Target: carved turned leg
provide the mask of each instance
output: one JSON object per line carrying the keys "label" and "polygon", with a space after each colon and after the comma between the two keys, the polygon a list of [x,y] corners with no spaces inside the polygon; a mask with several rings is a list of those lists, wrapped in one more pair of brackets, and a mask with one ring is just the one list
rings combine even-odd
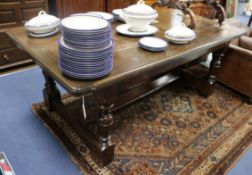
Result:
{"label": "carved turned leg", "polygon": [[113,116],[111,113],[111,111],[113,107],[113,105],[108,106],[102,105],[101,104],[100,109],[101,110],[99,118],[97,119],[98,133],[97,133],[99,141],[101,148],[101,153],[98,155],[100,160],[101,160],[103,165],[106,165],[113,161],[114,157],[114,151],[115,145],[111,143],[110,129],[113,124]]}
{"label": "carved turned leg", "polygon": [[227,51],[228,45],[228,44],[223,48],[214,52],[213,55],[212,61],[211,61],[209,70],[208,81],[207,83],[209,84],[207,86],[202,93],[202,95],[206,96],[206,97],[212,94],[215,82],[216,82],[216,78],[218,70],[221,68],[221,61],[224,56],[225,52]]}
{"label": "carved turned leg", "polygon": [[43,70],[43,74],[46,82],[45,83],[45,87],[43,91],[44,100],[45,104],[49,111],[55,110],[54,109],[52,103],[53,100],[60,100],[60,93],[56,86],[56,85],[53,79],[44,71]]}

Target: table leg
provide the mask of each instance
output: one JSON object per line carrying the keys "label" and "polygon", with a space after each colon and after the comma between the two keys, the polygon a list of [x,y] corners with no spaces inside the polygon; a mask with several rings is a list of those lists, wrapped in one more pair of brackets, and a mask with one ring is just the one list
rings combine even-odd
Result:
{"label": "table leg", "polygon": [[[45,87],[43,91],[44,99],[45,104],[49,111],[54,111],[56,112],[73,127],[90,150],[94,157],[101,166],[104,166],[108,164],[113,161],[114,157],[114,151],[115,145],[111,143],[111,138],[109,133],[110,129],[113,124],[113,116],[111,112],[113,105],[108,106],[104,105],[100,105],[100,114],[97,118],[97,123],[96,121],[97,129],[97,135],[88,129],[88,125],[82,121],[82,119],[75,116],[72,111],[68,110],[66,106],[62,102],[60,93],[56,86],[55,81],[49,76],[47,72],[43,71],[43,73],[45,80]],[[99,101],[100,99],[96,99]]]}
{"label": "table leg", "polygon": [[56,85],[53,79],[44,71],[43,70],[43,74],[45,79],[45,87],[43,91],[44,100],[45,104],[49,111],[53,111],[54,110],[53,103],[52,105],[54,99],[55,100],[60,100],[61,96],[60,98],[60,93],[56,86]]}
{"label": "table leg", "polygon": [[203,88],[199,89],[198,90],[199,94],[205,97],[207,97],[211,95],[213,93],[214,87],[216,80],[217,73],[218,71],[221,67],[221,61],[225,54],[228,48],[228,44],[222,48],[214,52],[213,51],[213,56],[212,60],[210,64],[209,72],[206,84],[201,86]]}
{"label": "table leg", "polygon": [[113,124],[113,116],[111,112],[113,105],[108,106],[102,105],[100,107],[100,115],[98,119],[97,120],[97,124],[98,130],[97,134],[101,151],[99,156],[98,154],[99,159],[101,160],[103,165],[106,165],[112,161],[113,161],[114,157],[114,150],[115,146],[111,141],[110,130]]}

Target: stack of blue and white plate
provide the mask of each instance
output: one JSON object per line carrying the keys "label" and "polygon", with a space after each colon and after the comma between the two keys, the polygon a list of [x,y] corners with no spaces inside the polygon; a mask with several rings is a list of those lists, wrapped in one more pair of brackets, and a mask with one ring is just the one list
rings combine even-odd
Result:
{"label": "stack of blue and white plate", "polygon": [[59,41],[59,65],[63,74],[74,78],[83,79],[93,79],[102,77],[108,74],[112,71],[113,63],[113,51],[112,30],[111,26],[109,22],[101,18],[86,14],[88,15],[75,16],[71,16],[63,19],[61,22],[62,35],[63,35]]}

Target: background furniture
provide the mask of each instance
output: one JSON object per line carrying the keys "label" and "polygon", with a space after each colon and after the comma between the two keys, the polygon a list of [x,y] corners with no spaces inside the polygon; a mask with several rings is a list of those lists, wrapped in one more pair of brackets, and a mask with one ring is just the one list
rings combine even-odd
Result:
{"label": "background furniture", "polygon": [[0,70],[6,69],[12,67],[30,63],[32,62],[32,60],[29,55],[14,43],[8,36],[5,32],[1,32],[3,33],[0,33]]}
{"label": "background furniture", "polygon": [[[50,0],[49,3],[49,7],[51,12],[57,16],[61,18],[69,15],[73,13],[83,12],[90,11],[103,11],[112,12],[113,9],[122,8],[126,7],[137,2],[139,0],[91,0],[93,1],[87,0],[77,0],[73,1],[69,0]],[[216,10],[212,7],[207,4],[205,0],[192,0],[190,8],[192,9],[195,14],[206,17],[212,19],[214,19],[216,14]],[[146,4],[151,5],[158,0],[145,0]],[[221,0],[221,4],[225,6],[225,4],[226,0]]]}
{"label": "background furniture", "polygon": [[217,79],[221,82],[228,86],[249,97],[249,102],[252,103],[252,37],[252,31],[249,35],[245,36],[243,36],[237,40],[234,41],[230,44],[228,49],[222,61],[222,66],[220,70],[219,68]]}
{"label": "background furniture", "polygon": [[[33,17],[37,15],[40,10],[44,10],[48,11],[48,7],[47,0],[0,0],[0,28],[4,28],[22,25],[28,20]],[[0,31],[0,71],[9,68],[31,63],[32,61],[29,55],[25,52],[17,45],[2,31],[1,33]]]}
{"label": "background furniture", "polygon": [[128,6],[137,2],[137,0],[90,0],[73,0],[75,1],[69,0],[53,0],[49,1],[49,6],[52,13],[61,18],[68,16],[71,14],[76,13],[81,13],[89,11],[103,11],[112,12],[113,9],[122,8],[124,8]]}
{"label": "background furniture", "polygon": [[24,24],[24,22],[37,15],[40,10],[44,10],[48,11],[48,9],[47,0],[38,0],[34,1],[30,0],[0,0],[0,28],[3,28],[15,26]]}

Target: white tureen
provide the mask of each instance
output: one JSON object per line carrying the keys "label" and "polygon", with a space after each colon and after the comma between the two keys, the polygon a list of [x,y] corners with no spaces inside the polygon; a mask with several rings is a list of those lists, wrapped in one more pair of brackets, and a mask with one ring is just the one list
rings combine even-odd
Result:
{"label": "white tureen", "polygon": [[55,30],[59,25],[60,23],[60,19],[54,16],[48,14],[44,11],[40,11],[38,15],[27,22],[25,23],[25,27],[27,30],[28,31],[37,34],[48,33]]}
{"label": "white tureen", "polygon": [[165,32],[165,37],[171,42],[179,44],[186,44],[195,39],[196,37],[196,33],[192,30],[187,27],[186,27],[184,23],[182,23],[181,26],[175,27],[170,29]]}
{"label": "white tureen", "polygon": [[124,9],[123,10],[122,17],[126,22],[128,24],[132,27],[128,30],[130,30],[133,32],[142,32],[146,31],[146,27],[154,21],[158,16],[158,14],[156,10],[155,10],[151,7],[145,4],[146,3],[142,0],[139,0],[137,4],[132,5]]}

